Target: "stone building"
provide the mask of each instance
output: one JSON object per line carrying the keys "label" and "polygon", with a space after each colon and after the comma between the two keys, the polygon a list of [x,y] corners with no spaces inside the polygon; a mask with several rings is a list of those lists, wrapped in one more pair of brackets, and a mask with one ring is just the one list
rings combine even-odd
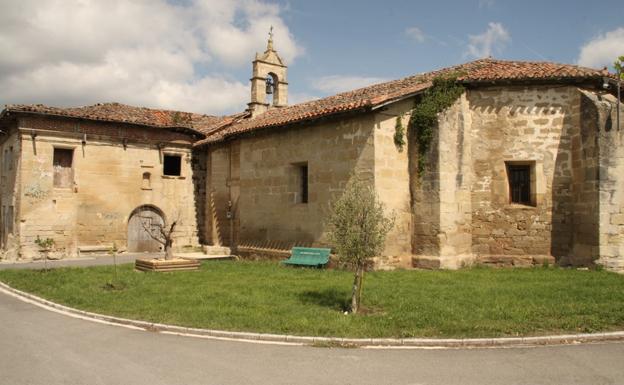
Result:
{"label": "stone building", "polygon": [[[371,184],[387,207],[397,217],[377,267],[456,268],[476,263],[520,266],[547,263],[582,265],[598,263],[614,271],[624,271],[624,167],[623,130],[617,126],[615,79],[605,71],[563,64],[485,59],[290,106],[287,101],[287,68],[269,40],[266,51],[254,59],[249,108],[240,114],[219,117],[108,104],[74,109],[57,109],[40,106],[8,106],[0,119],[2,137],[2,245],[25,258],[31,257],[36,237],[52,237],[70,253],[113,242],[134,251],[146,228],[134,216],[162,223],[176,210],[182,224],[176,242],[178,248],[193,249],[200,244],[229,246],[240,255],[284,256],[292,245],[328,245],[325,221],[330,205],[353,177]],[[418,171],[418,137],[408,129],[406,145],[398,146],[394,139],[398,119],[407,128],[413,109],[436,77],[453,75],[466,91],[448,108],[440,113],[422,173]],[[171,157],[179,156],[180,170],[169,176]]]}

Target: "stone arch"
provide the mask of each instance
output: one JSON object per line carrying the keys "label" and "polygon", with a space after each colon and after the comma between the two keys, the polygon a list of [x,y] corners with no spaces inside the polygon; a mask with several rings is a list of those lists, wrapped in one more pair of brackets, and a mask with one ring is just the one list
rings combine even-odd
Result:
{"label": "stone arch", "polygon": [[159,228],[165,225],[165,216],[162,210],[153,205],[146,204],[135,208],[131,213],[128,220],[127,233],[127,252],[158,252],[163,250],[163,246],[149,235],[148,230],[155,235],[159,234]]}
{"label": "stone arch", "polygon": [[279,79],[278,75],[273,72],[268,72],[266,78],[268,83],[270,82],[272,85],[272,92],[273,92],[272,96],[267,95],[267,99],[266,101],[269,105],[273,105],[273,106],[277,105],[279,100],[280,100],[279,94],[280,90],[279,83],[280,79]]}

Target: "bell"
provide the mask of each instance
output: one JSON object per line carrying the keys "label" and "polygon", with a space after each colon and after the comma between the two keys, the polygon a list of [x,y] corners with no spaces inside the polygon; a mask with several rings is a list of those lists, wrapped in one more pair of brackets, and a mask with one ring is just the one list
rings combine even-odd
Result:
{"label": "bell", "polygon": [[266,81],[266,94],[272,94],[273,92],[273,85],[272,80],[271,78],[267,78]]}

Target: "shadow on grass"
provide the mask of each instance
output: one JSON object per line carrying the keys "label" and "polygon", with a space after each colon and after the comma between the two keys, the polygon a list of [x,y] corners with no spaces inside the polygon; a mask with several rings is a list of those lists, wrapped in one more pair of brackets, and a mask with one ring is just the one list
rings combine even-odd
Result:
{"label": "shadow on grass", "polygon": [[299,294],[299,298],[303,304],[311,304],[320,306],[343,312],[348,310],[350,307],[350,294],[346,291],[333,288],[329,288],[318,291],[306,291]]}

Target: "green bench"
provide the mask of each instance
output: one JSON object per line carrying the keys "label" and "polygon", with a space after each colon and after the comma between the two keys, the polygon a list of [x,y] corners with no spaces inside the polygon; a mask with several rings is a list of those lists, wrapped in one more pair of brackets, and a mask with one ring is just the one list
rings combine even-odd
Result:
{"label": "green bench", "polygon": [[330,248],[313,248],[297,247],[293,247],[291,252],[291,256],[286,260],[282,261],[283,264],[293,265],[310,266],[315,266],[320,267],[325,265],[329,262]]}

